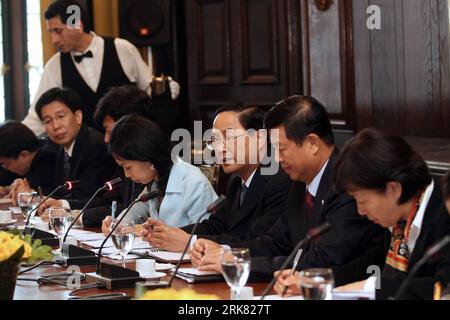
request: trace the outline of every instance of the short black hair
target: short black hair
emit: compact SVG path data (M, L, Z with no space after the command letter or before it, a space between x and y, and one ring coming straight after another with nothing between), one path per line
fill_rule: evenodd
M450 170L445 176L443 179L443 184L442 182L443 188L443 195L445 200L450 200Z
M83 7L78 1L72 0L55 0L50 4L46 10L44 15L46 20L49 20L55 17L60 17L62 23L67 24L68 19L73 15L73 12L68 12L68 8L71 6L77 6L80 10L81 15L80 19L83 24L85 33L89 33L91 29L89 23L86 13Z
M153 164L158 174L159 178L157 185L160 192L164 193L167 185L171 169L173 164L171 156L169 139L159 127L159 126L150 120L138 115L133 114L122 117L117 123L112 131L109 146L110 153L117 159L146 162Z
M257 107L253 106L248 106L237 104L230 105L224 106L220 108L216 111L213 119L216 119L219 114L226 112L234 112L238 114L238 118L240 123L246 131L251 129L256 130L260 130L264 128L264 124L265 112L261 109Z
M131 114L138 114L151 120L151 115L152 103L150 98L146 92L133 85L127 85L125 86L115 87L111 88L103 98L98 102L94 117L97 124L102 128L104 119L106 116L110 116L116 122L126 115Z
M31 130L20 122L11 120L9 120L0 125L0 156L6 158L12 158L16 159L22 151L26 151L33 152L38 150L39 144L38 138L36 136Z
M410 145L401 137L382 132L376 129L371 128L363 130L347 142L337 159L335 165L333 172L333 183L336 190L342 192L347 192L359 188L379 191L384 193L388 182L397 182L401 184L402 188L402 194L399 200L399 204L405 203L419 194L431 183L432 179L426 163L420 155L412 149Z
M334 138L328 114L324 106L315 97L295 95L277 103L268 113L265 120L265 127L269 130L281 126L285 127L287 138L299 145L303 144L306 137L311 134L315 134L328 145L334 145Z
M35 110L40 120L42 120L42 109L47 105L53 102L58 101L64 104L74 113L79 110L82 110L82 104L81 99L77 92L71 89L67 88L54 88L45 92L37 101L35 106Z

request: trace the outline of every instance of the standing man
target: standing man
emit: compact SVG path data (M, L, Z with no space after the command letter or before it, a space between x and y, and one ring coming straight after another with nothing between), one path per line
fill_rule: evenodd
M152 68L145 63L136 47L124 39L105 38L98 36L93 32L89 32L85 13L77 1L71 0L55 0L46 10L45 17L47 24L47 29L51 36L52 42L61 50L51 58L45 67L43 76L36 94L36 100L45 92L54 87L65 87L73 89L81 96L83 108L83 120L88 126L98 128L95 123L93 117L97 103L105 95L109 88L129 84L135 85L150 94L150 84L152 76ZM37 135L42 135L45 131L35 111L35 101L31 106L27 115L23 122L27 126ZM179 95L179 85L172 80L170 86L173 100ZM72 5L80 9L81 16L77 19L73 17Z

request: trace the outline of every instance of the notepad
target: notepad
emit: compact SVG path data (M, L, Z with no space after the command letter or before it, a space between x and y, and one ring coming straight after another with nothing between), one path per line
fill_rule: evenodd
M216 282L220 282L224 281L222 274L215 272L204 271L200 271L194 268L180 268L177 273L176 277L186 281L189 283L199 283Z
M159 249L154 248L146 251L146 255L160 262L169 263L178 263L181 258L182 253L179 253L166 251ZM182 262L189 262L190 258L189 254L185 254L185 255Z

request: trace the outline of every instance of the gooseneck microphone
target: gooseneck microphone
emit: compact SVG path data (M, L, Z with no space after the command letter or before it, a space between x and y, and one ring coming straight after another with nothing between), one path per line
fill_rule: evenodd
M422 258L416 263L400 286L393 298L395 300L400 299L404 293L415 275L422 266L430 259L450 243L450 236L446 235L438 241L431 247L427 250Z
M209 205L208 206L205 212L200 215L191 231L190 237L182 254L170 279L166 287L170 287L172 283L175 278L178 271L183 261L183 259L189 248L191 242L199 223L204 216L208 214L214 214L218 209L224 205L226 201L226 197L222 194L218 199Z
M122 181L121 178L117 178L113 180L106 182L102 187L98 189L85 205L77 216L70 225L67 230L62 241L65 242L68 235L71 229L78 220L86 210L91 203L99 193L103 191L107 191L109 192L113 190L116 186L120 185L121 181Z
M158 190L155 190L148 193L143 194L137 199L130 204L126 210L121 216L118 221L111 230L107 236L102 243L99 249L97 260L96 274L100 274L101 272L100 264L101 260L101 255L103 248L107 241L111 236L123 220L134 205L140 202L146 202L159 196L160 194Z
M327 221L317 227L312 229L308 232L306 237L299 241L291 253L286 259L282 266L281 266L280 270L285 270L288 266L291 261L300 249L306 244L315 239L319 237L330 230L331 226ZM278 276L273 278L262 293L261 300L264 300L265 296L267 295L278 279L280 277L281 273Z
M29 225L30 219L32 215L32 213L42 206L42 204L46 202L49 199L57 192L63 188L65 188L69 191L73 189L74 186L80 182L79 180L74 180L76 181L67 181L63 184L54 189L49 195L45 197L45 199L40 202L35 208L31 210L28 214L27 220L25 226L26 227Z

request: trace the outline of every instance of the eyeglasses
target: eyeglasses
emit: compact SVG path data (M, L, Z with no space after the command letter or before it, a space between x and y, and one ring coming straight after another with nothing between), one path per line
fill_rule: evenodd
M232 143L234 143L235 140L247 134L247 132L245 132L241 134L236 136L228 135L227 134L224 140L222 137L217 136L213 136L212 135L211 140L207 141L206 144L207 148L213 151L214 150L218 148L219 146L228 145ZM225 145L224 143L225 141Z
M51 126L50 125L54 122L52 121L57 121L59 122L63 120L68 114L67 112L60 112L62 113L57 113L54 118L48 117L47 117L42 121L42 125L45 127Z

